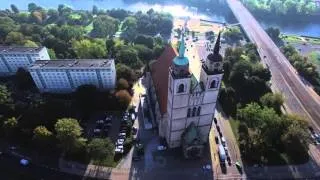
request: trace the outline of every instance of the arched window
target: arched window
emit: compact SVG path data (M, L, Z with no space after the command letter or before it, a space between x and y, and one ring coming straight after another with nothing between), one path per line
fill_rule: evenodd
M188 108L187 115L187 117L190 117L191 113L191 108Z
M216 88L218 83L217 82L216 80L213 80L210 85L210 88Z
M184 92L184 84L180 84L178 88L178 93L180 93Z
M193 118L196 114L196 107L194 107L192 113Z
M197 114L197 116L200 116L201 108L202 107L198 107Z

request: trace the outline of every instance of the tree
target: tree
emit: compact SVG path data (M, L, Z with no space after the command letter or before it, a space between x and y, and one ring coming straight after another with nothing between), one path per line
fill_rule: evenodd
M48 52L50 59L57 59L56 56L55 51L52 49L48 49Z
M53 136L53 133L50 131L44 126L37 126L33 131L33 140L34 140L40 143L41 144L49 144L50 140L52 140Z
M34 82L29 72L23 68L18 68L18 69L15 76L16 83L18 88L23 90L27 90L32 88L33 86L34 88Z
M93 5L92 12L92 14L96 15L98 12L98 7L95 5Z
M284 98L283 98L282 94L278 93L268 93L266 94L260 98L260 101L263 106L266 106L272 108L279 114L281 114L281 106L282 106L284 102Z
M144 35L140 35L136 37L134 41L135 44L140 44L144 45L149 48L152 49L154 45L154 42L152 37L150 36Z
M99 39L95 40L89 40L86 39L78 41L73 41L72 43L72 47L79 58L84 59L86 58L91 59L89 58L93 59L106 57L107 52L106 49L104 41Z
M75 93L75 96L76 104L82 113L86 116L92 112L96 107L96 102L98 94L98 91L96 86L92 85L83 85L78 87Z
M231 42L236 42L236 43L242 39L242 34L239 27L230 27L232 28L228 28L223 34L223 35L226 40L226 41Z
M153 57L153 53L152 49L149 48L144 45L137 44L139 45L135 45L133 46L134 48L138 53L138 55L139 59L143 60L143 61L145 64L149 62Z
M0 17L0 40L4 40L8 33L15 31L19 28L18 27L12 19L8 17Z
M119 63L116 65L116 69L117 77L118 79L122 78L126 80L130 83L132 83L137 80L137 78L135 72L129 67L123 64Z
M136 50L131 47L126 47L128 48L121 48L116 54L116 60L118 63L122 63L128 66L133 68L138 69L142 67L142 63L138 57L138 54Z
M107 160L109 163L113 162L114 152L114 146L112 142L109 138L104 139L98 138L93 138L89 143L87 147L87 150L90 156L91 157L95 160L97 160L100 164L103 160Z
M98 37L104 38L107 37L112 37L115 33L117 30L119 23L119 21L109 16L105 15L101 15L101 16L96 17L94 21L93 22L93 31L95 36Z
M129 89L129 84L127 80L122 78L121 77L118 81L117 85L117 89L120 90L124 90Z
M15 6L17 5L11 4L10 6L12 11L16 14L19 14L19 9Z
M129 17L129 12L123 9L112 9L107 11L108 15L116 19L120 19L118 20L123 21L128 15Z
M106 38L106 43L105 43L107 51L108 52L110 57L114 57L115 49L115 43L113 39L109 38L107 40Z
M34 42L30 40L26 40L25 39L24 44L23 46L28 47L38 47L38 45Z
M29 3L28 6L28 11L31 13L36 10L37 10L38 7L37 6L35 3Z
M269 27L270 28L266 29L267 34L276 42L278 42L280 39L279 35L280 37L280 32L279 28Z
M81 39L83 35L85 32L84 28L79 26L74 26L64 25L58 30L58 34L61 39L68 42L69 41L74 39L76 40Z
M116 96L120 105L120 106L122 109L126 109L129 105L131 102L132 97L131 96L128 92L127 90L120 90L116 92Z
M62 147L64 151L68 152L74 150L75 147L76 149L77 144L80 139L82 133L82 129L77 120L76 119L68 118L61 118L63 119L58 119L54 127L55 127L56 135L57 139L59 139Z
M0 85L0 105L7 105L7 104L12 102L11 95L11 94L5 85Z
M12 134L14 130L18 127L18 122L16 118L14 117L10 117L12 118L8 118L5 122L4 120L3 127L3 129L7 135L8 136Z
M5 42L8 44L23 45L24 43L24 37L22 33L18 32L10 32L7 36Z
M123 22L121 30L125 30L129 28L131 28L136 29L137 27L137 19L135 17L131 16L127 17L126 17Z

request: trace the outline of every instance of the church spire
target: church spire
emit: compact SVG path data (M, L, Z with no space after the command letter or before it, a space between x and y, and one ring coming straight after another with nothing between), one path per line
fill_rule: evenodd
M220 40L221 32L219 32L216 42L214 48L214 54L219 54L220 48Z
M182 58L184 57L185 49L184 34L183 32L181 35L181 38L179 50L179 57Z

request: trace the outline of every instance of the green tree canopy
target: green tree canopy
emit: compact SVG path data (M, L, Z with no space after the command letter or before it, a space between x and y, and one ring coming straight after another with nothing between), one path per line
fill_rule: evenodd
M68 118L67 118L58 119L54 127L56 127L55 128L57 139L59 139L62 147L66 152L72 151L76 146L80 138L82 133L82 129L77 120L76 119Z
M266 94L260 98L260 101L263 106L266 106L272 108L279 114L281 113L281 106L283 105L284 101L284 96L283 98L282 94L278 93L268 93Z
M4 40L8 33L15 31L19 28L18 27L12 19L8 17L0 17L0 40Z
M127 90L120 90L116 92L116 96L120 105L122 109L126 109L129 105L131 102L132 97L131 96L128 92Z
M11 95L11 94L5 85L0 85L0 105L7 105L7 104L12 102Z
M126 79L120 78L117 83L117 88L118 90L122 90L129 89L129 84L127 80Z
M34 140L39 142L42 143L48 143L51 139L52 141L53 135L54 134L50 131L44 126L37 126L33 131L33 138Z
M24 37L22 33L18 32L10 32L6 37L5 43L6 42L8 44L23 45L24 43L25 38Z
M127 48L124 47L119 50L116 55L116 60L118 63L122 63L130 67L137 69L142 67L142 63L139 58L138 56L138 52L133 48L129 46L125 47Z
M30 40L25 40L23 45L26 47L38 47L38 45L34 42Z
M89 143L87 147L87 150L89 154L93 159L99 161L97 162L101 162L106 159L109 161L107 162L113 162L114 152L114 146L112 142L109 138L104 139L98 138L93 138Z
M106 15L101 15L97 17L96 17L94 21L93 22L93 31L95 36L103 38L107 37L111 37L114 35L118 28L119 22L118 20Z
M89 40L85 39L83 40L77 41L73 41L72 43L72 47L79 58L84 59L88 58L90 59L101 58L106 57L107 53L106 47L104 41L99 39L95 40Z

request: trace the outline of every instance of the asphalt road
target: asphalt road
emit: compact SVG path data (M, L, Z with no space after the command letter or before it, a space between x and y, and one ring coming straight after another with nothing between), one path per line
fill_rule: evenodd
M289 62L279 49L247 9L243 6L241 2L237 0L227 0L229 6L240 23L251 41L257 45L260 56L264 64L269 67L272 75L272 90L280 92L284 94L285 100L285 106L287 111L291 113L296 113L302 116L311 121L311 122L318 130L320 126L320 97L309 87L301 81L297 74L296 70L291 66Z

